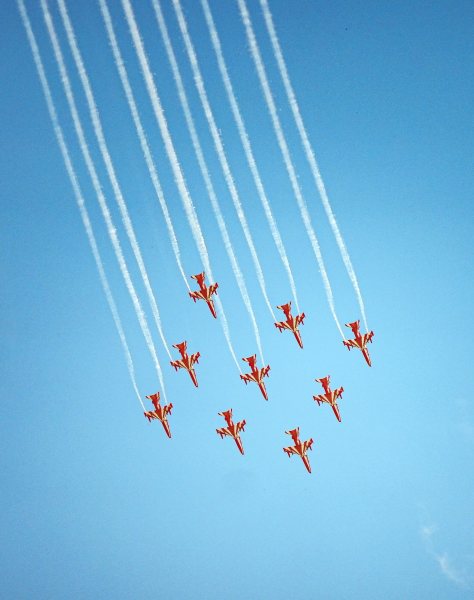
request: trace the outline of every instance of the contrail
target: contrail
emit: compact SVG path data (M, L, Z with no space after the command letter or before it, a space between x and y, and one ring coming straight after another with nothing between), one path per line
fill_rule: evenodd
M264 364L264 361L259 330L244 278L233 249L225 222L209 172L195 126L181 75L160 5L157 0L152 0L159 27L171 67L188 128L191 136L193 146L206 187L218 224L231 265L243 300L251 320L259 353Z
M65 140L59 121L39 50L23 0L18 0L18 6L28 39L45 98L49 114L65 166L72 186L83 224L85 229L101 282L123 349L127 366L132 384L138 399L144 411L146 410L140 395L136 381L134 365L117 307L106 275L87 209Z
M316 159L315 155L307 134L284 59L274 25L272 17L267 0L260 0L261 5L266 25L271 41L274 53L284 85L288 100L299 132L315 183L321 198L323 205L342 257L345 266L357 298L366 330L368 330L364 304L359 285L348 251L331 207L324 183Z
M219 68L237 127L239 134L252 175L276 246L285 269L287 273L290 285L297 310L299 313L299 308L297 296L296 287L284 244L270 206L260 175L253 153L248 134L238 104L228 72L217 31L208 2L207 0L201 0L201 3L218 63Z
M180 249L174 228L155 165L143 126L139 114L137 106L117 41L106 0L99 0L101 10L114 57L115 62L135 126L142 150L152 182L164 216L170 240L179 270L189 292L190 287L182 265Z
M332 291L315 231L313 229L307 207L300 188L295 170L277 112L255 36L246 5L245 0L237 0L240 9L242 21L244 25L252 56L256 66L257 72L271 118L280 149L282 153L285 164L300 212L316 258L323 281L329 306L334 319L343 339L345 339L345 337L336 313L334 300Z
M163 331L157 303L152 289L131 220L117 179L112 161L105 139L98 111L88 77L76 40L64 0L57 0L68 40L86 97L94 131L99 147L120 211L123 223L142 277L150 304L157 329L169 358L171 355Z
M158 93L136 22L132 7L129 0L122 0L122 5L130 31L136 53L140 63L143 76L149 94L153 109L163 140L176 182L192 232L193 236L206 271L211 281L214 280L206 246L197 215L188 190L169 130ZM232 345L227 321L220 298L216 296L216 303L221 316L220 320L229 349L240 374L241 370Z
M179 0L173 0L173 4L191 65L196 86L206 117L225 179L228 187L253 260L261 290L268 308L274 321L277 321L267 294L264 276L248 225L233 178L215 120L208 99L204 83L201 74L196 54L187 30L187 25Z
M146 316L143 310L136 291L133 285L114 225L98 177L85 137L75 102L69 78L52 20L45 0L41 0L42 11L59 69L63 86L65 91L75 130L86 165L93 184L114 250L123 277L134 306L140 326L153 361L163 393L166 399L164 383L161 367L157 356L150 330L147 323Z

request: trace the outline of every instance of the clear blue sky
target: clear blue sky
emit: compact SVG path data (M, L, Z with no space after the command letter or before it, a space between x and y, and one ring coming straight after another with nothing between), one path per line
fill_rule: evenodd
M305 321L302 351L289 333L277 334L263 300L249 253L224 182L194 86L171 2L162 2L202 142L257 315L266 359L272 367L266 404L255 386L243 386L220 329L204 305L191 303L179 274L117 73L96 1L69 2L69 10L96 98L110 150L157 297L166 337L171 344L187 339L191 351L201 351L197 390L184 372L175 373L153 331L173 411L170 421L173 438L167 440L159 423L147 423L134 393L54 134L16 2L1 2L2 150L1 177L1 463L2 597L14 599L284 599L470 599L474 592L474 422L471 326L473 303L473 192L474 10L471 2L270 1L270 6L302 112L339 223L358 275L374 337L371 370L358 353L346 351L329 312L317 266L297 209L255 73L236 2L210 2L260 170L291 261ZM183 169L202 225L238 357L256 352L255 340L206 195L150 3L136 2L136 13ZM289 301L290 291L234 127L199 2L182 0L208 91L265 274L272 304ZM78 146L39 3L26 3L134 358L141 396L159 390L155 372L119 271ZM342 323L359 318L359 309L313 183L286 101L257 0L247 0L301 184L321 244ZM202 270L143 82L119 1L109 6L182 248L183 260L188 275ZM144 306L148 308L99 152L56 4L50 3L94 159ZM318 407L311 398L319 389L313 378L329 375L345 388L339 424L328 406ZM245 456L214 432L222 423L216 412L233 407L235 420L246 419ZM298 458L288 459L281 449L290 441L283 431L300 425L302 438L314 437L311 476Z

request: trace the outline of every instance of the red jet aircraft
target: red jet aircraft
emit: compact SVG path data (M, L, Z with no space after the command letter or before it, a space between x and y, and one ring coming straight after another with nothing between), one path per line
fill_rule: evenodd
M330 376L328 376L323 378L315 379L315 381L320 383L324 389L324 394L315 396L312 398L320 405L324 403L328 403L332 408L335 415L339 422L341 422L340 414L337 402L337 399L342 397L342 393L344 392L344 388L342 387L331 391L329 383L330 381Z
M181 343L173 345L173 347L177 348L180 353L182 358L178 360L169 362L174 367L176 371L181 368L183 368L187 370L195 386L198 387L197 377L195 371L193 367L195 363L197 363L200 356L200 352L190 355L188 355L186 351L187 346L187 342L185 341Z
M362 335L360 332L360 321L358 320L354 322L346 324L347 327L350 327L356 339L348 340L344 340L343 343L349 350L353 347L361 350L364 357L368 365L371 366L371 361L369 353L366 347L368 342L372 342L374 332L372 331Z
M189 292L189 295L193 300L195 302L200 299L204 300L207 304L214 318L217 318L213 300L212 299L212 295L217 293L218 283L211 284L208 288L204 283L205 277L205 273L203 272L196 275L191 276L191 278L195 279L200 287L199 291Z
M305 466L308 472L311 473L311 467L309 461L309 459L306 454L308 450L312 450L313 439L311 437L309 440L302 442L299 438L299 426L298 428L284 432L291 436L295 445L293 446L283 448L283 450L289 457L294 454L299 455L302 459Z
M239 433L244 430L246 423L245 419L237 423L233 423L232 416L232 408L224 412L219 412L218 415L224 417L227 424L227 427L216 429L217 434L219 434L222 440L226 436L233 437L240 452L243 456L244 451L241 439Z
M300 347L303 348L303 345L300 333L298 327L303 324L303 322L306 314L302 313L293 317L291 314L291 300L289 303L276 307L283 311L287 320L285 321L275 323L275 325L279 330L280 332L286 329L292 331Z
M171 435L170 428L168 422L167 417L171 412L173 406L172 403L164 406L160 406L160 392L145 397L151 401L155 409L156 410L143 412L145 416L149 422L155 419L160 420L162 424L167 436L171 439Z
M251 369L251 373L240 375L240 377L246 384L249 382L253 382L257 383L262 394L267 401L268 399L267 393L263 379L264 377L268 377L268 374L270 370L270 366L268 365L260 369L257 368L256 363L256 355L254 355L246 358L242 358L242 360L248 363Z

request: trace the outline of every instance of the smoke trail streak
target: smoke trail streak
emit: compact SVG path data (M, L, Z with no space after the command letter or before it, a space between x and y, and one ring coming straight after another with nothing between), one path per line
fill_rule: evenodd
M295 283L286 250L268 200L253 153L248 135L233 88L227 69L219 38L208 2L207 0L201 0L201 2L211 39L217 59L218 65L239 134L252 175L276 246L285 269L287 273L290 285L297 310L299 313L299 308Z
M228 187L253 260L261 290L268 308L274 321L277 321L267 294L264 276L248 225L226 156L225 152L213 114L208 99L207 94L200 70L196 54L187 30L187 24L179 0L173 0L173 4L191 65L194 79L214 143L221 167Z
M106 0L99 0L101 10L116 65L134 123L151 179L164 216L170 240L179 270L188 290L191 291L189 284L182 265L180 250L177 238L155 165L143 126L141 120L138 109L128 77L127 71L120 52Z
M152 1L161 35L164 42L166 51L172 70L174 79L177 87L181 105L185 114L185 118L191 137L193 146L212 206L224 243L241 295L250 317L253 327L257 345L262 362L264 361L259 330L244 278L234 252L224 219L203 153L192 115L181 75L160 5L157 0Z
M74 126L85 162L94 187L107 228L108 233L123 277L134 306L140 326L153 361L164 397L166 398L163 375L146 318L136 291L133 285L114 225L98 177L86 140L75 102L69 78L52 20L45 0L41 0L41 4L43 15L59 69L62 82L73 121Z
M366 330L368 331L364 304L359 285L350 257L330 204L324 183L317 162L314 152L308 137L291 82L277 35L275 29L271 12L269 8L267 0L260 0L261 5L266 25L271 41L274 53L284 85L288 100L299 132L315 183L321 198L323 205L342 257L345 266L357 298Z
M120 317L104 268L91 223L88 212L70 156L68 148L59 121L39 50L23 0L17 0L18 6L28 39L46 102L49 114L60 150L74 193L81 217L96 265L105 296L111 312L120 339L133 388L144 411L146 410L137 387L134 365Z
M334 300L332 291L317 238L311 222L307 207L300 188L295 170L277 112L255 36L246 5L245 0L237 0L240 9L242 21L244 25L252 56L255 63L257 72L280 148L300 212L316 258L323 281L328 303L333 317L343 339L345 339L345 337L336 313Z
M206 246L197 215L184 178L168 127L161 103L136 22L132 7L129 0L122 0L122 5L130 31L137 56L139 60L143 76L149 95L153 109L163 140L176 182L193 236L206 272L211 281L214 280ZM221 316L220 320L229 349L240 374L241 370L232 345L227 321L220 298L217 296L215 300Z
M120 188L112 161L105 139L98 111L88 77L76 40L64 0L58 0L60 12L66 32L68 41L84 91L98 144L120 211L123 223L142 277L150 304L157 329L166 351L170 359L172 358L164 335L156 299L153 293L146 269L125 201Z

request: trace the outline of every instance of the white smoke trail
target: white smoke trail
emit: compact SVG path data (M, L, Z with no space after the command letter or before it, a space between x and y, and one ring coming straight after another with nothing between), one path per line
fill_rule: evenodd
M284 85L288 100L299 132L315 183L319 193L327 216L338 246L349 277L356 295L366 330L368 330L364 304L359 285L350 257L330 204L324 183L316 159L315 155L307 134L296 97L294 92L280 45L275 29L271 12L269 8L267 0L260 0L261 5L266 25L271 41L274 53Z
M83 61L77 43L64 0L58 0L60 12L66 32L68 41L84 91L98 144L120 211L123 223L142 277L150 304L157 329L166 351L170 359L172 358L164 335L156 299L153 293L141 252L126 205L115 172L111 157L106 143L98 110Z
M108 233L123 277L134 306L140 326L153 361L164 396L166 398L164 383L161 367L158 359L151 334L147 322L146 317L131 279L115 228L98 177L85 137L77 109L62 53L48 8L46 0L41 0L42 11L59 69L64 89L81 150L98 199L99 203L107 228Z
M169 130L158 93L136 22L133 10L129 0L122 0L122 5L130 31L137 56L139 60L142 72L154 112L162 137L184 207L190 227L206 272L211 281L214 280L206 246L196 212L185 181ZM220 298L216 296L216 303L221 316L220 320L229 349L240 374L241 370L232 345L227 321Z
M16 0L27 35L30 46L45 98L49 114L60 150L74 193L81 217L96 265L104 292L120 339L133 388L144 411L146 410L137 387L134 365L120 317L104 268L87 209L71 159L67 145L59 121L39 50L23 0Z
M143 126L141 120L138 109L128 77L127 71L120 52L106 0L99 0L101 10L116 65L134 123L143 153L153 185L156 194L160 204L166 224L170 240L179 270L189 292L190 287L182 265L180 250L177 238L155 165Z
M174 79L177 87L181 105L185 114L185 118L191 137L193 146L212 206L224 243L241 295L250 317L253 327L258 349L262 361L264 364L260 335L254 312L243 275L234 252L225 222L209 172L195 126L181 75L160 5L157 0L152 0L158 24L165 46L166 51L172 70Z
M294 166L291 159L287 143L282 129L268 81L249 15L246 5L245 0L237 0L240 9L242 21L244 25L252 56L256 66L257 72L280 148L290 180L301 214L305 227L315 254L324 285L328 303L335 322L343 338L345 337L336 313L334 300L332 291L317 238L311 222L307 207L300 188Z
M179 0L173 0L175 11L191 65L194 79L214 143L221 167L235 207L246 240L249 247L256 271L260 287L266 303L274 321L277 321L267 294L264 276L256 250L240 200L226 156L225 152L207 95L194 48L187 30L187 24Z
M208 0L201 0L201 2L211 39L217 59L218 65L239 134L252 175L271 230L274 241L287 274L297 310L299 313L299 308L295 283L286 250L268 200L253 153L248 135L233 88L228 72L217 31L209 5Z

